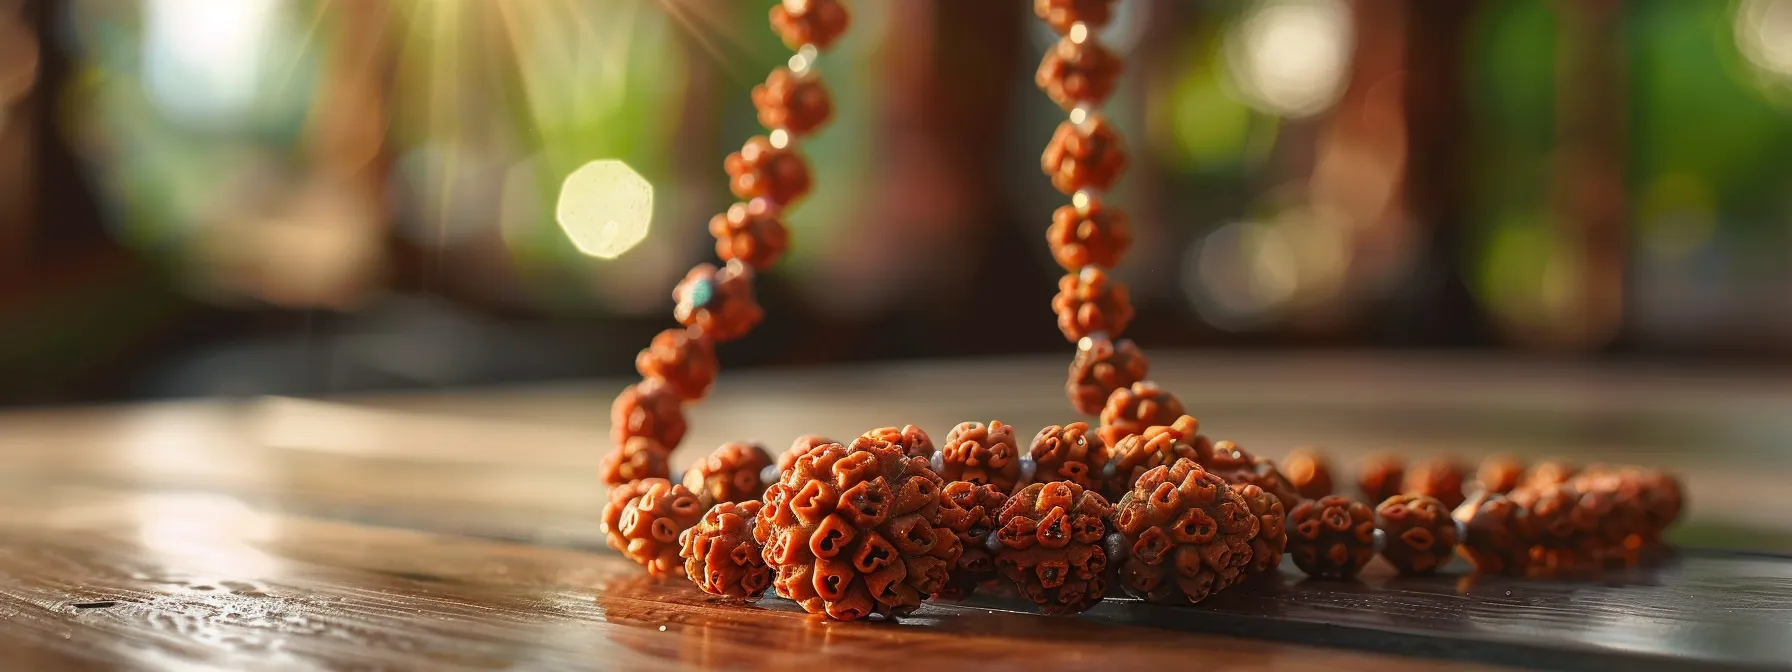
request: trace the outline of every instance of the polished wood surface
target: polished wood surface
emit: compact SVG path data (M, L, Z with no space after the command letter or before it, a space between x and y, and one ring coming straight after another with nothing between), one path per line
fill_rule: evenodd
M330 400L265 399L0 413L0 666L17 669L310 668L416 669L902 667L1008 669L1183 667L1194 661L1223 668L1452 669L1475 663L1576 668L1771 667L1792 662L1792 565L1774 555L1737 555L1700 546L1784 553L1792 521L1761 503L1787 471L1792 386L1763 375L1709 375L1446 359L1188 358L1157 361L1157 376L1183 395L1209 432L1277 456L1296 445L1321 444L1339 463L1380 448L1475 455L1495 451L1660 463L1684 471L1692 501L1678 557L1658 569L1576 582L1466 581L1459 570L1432 580L1397 579L1376 567L1363 583L1308 582L1292 574L1229 592L1199 609L1171 609L1113 600L1080 619L1052 619L1021 613L1013 599L985 596L965 605L931 605L900 623L827 624L776 598L749 607L714 602L681 583L655 584L603 546L595 525L603 494L592 476L605 445L607 400L623 382ZM687 464L724 439L759 439L777 448L805 431L845 436L878 425L914 422L939 435L959 420L1000 418L1024 430L1070 419L1059 393L1060 361L1018 359L734 375L690 415L694 432L674 464Z

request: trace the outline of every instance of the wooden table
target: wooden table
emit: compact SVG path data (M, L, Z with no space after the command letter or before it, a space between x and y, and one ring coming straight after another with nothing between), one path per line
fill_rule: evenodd
M607 441L607 402L624 382L313 401L274 398L0 413L0 666L10 669L115 668L249 669L776 668L815 664L861 667L1027 669L1215 665L1228 668L1459 669L1465 664L1582 668L1774 668L1792 665L1792 561L1792 523L1772 501L1792 457L1792 384L1771 378L1452 359L1161 357L1156 377L1183 396L1209 433L1277 457L1298 444L1320 444L1343 464L1372 449L1445 450L1470 458L1492 450L1664 464L1686 474L1691 506L1678 557L1658 568L1578 582L1471 580L1459 570L1425 580L1398 579L1376 566L1362 583L1306 581L1292 571L1226 593L1197 609L1171 609L1115 599L1076 619L1041 618L1000 597L926 608L899 623L828 623L775 598L747 608L717 603L680 583L655 583L602 545L596 523L603 496L592 475ZM940 436L958 420L999 418L1029 432L1070 418L1061 394L1062 361L1022 359L726 375L709 401L690 410L693 429L676 467L727 439L756 438L779 449L800 432L847 436L873 426L913 422Z

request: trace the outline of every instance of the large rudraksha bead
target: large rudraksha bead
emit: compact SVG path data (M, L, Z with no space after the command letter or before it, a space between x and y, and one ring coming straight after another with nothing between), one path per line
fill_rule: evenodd
M953 428L947 435L932 465L946 481L966 481L976 484L992 484L1005 493L1013 491L1021 477L1021 453L1012 427L999 421L993 421L987 424L976 422L964 422Z
M646 437L667 451L674 449L682 440L688 427L682 409L682 398L667 385L656 379L647 379L625 389L613 403L611 417L611 433L613 441L619 446L625 446L633 437Z
M996 528L996 521L1007 499L1007 494L991 484L980 485L964 481L954 481L945 485L941 505L941 523L959 538L963 551L946 584L935 597L940 599L961 600L972 594L977 586L996 577L996 570L990 536Z
M1066 387L1067 395L1078 413L1097 417L1115 391L1127 387L1144 379L1148 371L1148 361L1130 340L1113 341L1104 336L1090 336L1079 340L1077 353L1069 367Z
M1191 460L1179 459L1171 465L1155 467L1143 474L1116 507L1114 520L1128 553L1120 568L1121 584L1130 592L1150 602L1176 604L1197 603L1242 579L1253 557L1251 542L1260 530L1260 522L1243 497L1219 477L1203 469Z
M913 425L906 425L899 428L893 426L876 428L863 433L862 436L890 443L903 451L905 456L931 458L936 449L930 437L921 429Z
M850 15L843 3L838 0L784 0L772 8L770 14L771 25L788 48L797 49L805 45L811 45L818 49L826 49L847 30L850 23Z
M1090 113L1084 123L1064 122L1057 129L1042 155L1041 166L1055 188L1067 195L1083 189L1108 190L1125 168L1127 161L1120 138L1103 116L1097 113Z
M1197 460L1196 448L1183 440L1184 434L1167 425L1155 425L1139 433L1126 435L1109 449L1109 462L1101 468L1102 493L1117 501L1134 487L1135 482L1146 472L1157 467L1173 465L1178 459Z
M1074 343L1099 332L1115 337L1123 332L1133 318L1133 310L1125 284L1110 279L1106 272L1096 267L1085 267L1081 271L1064 275L1059 281L1059 291L1052 300L1052 306L1057 315L1059 327L1066 339Z
M1117 389L1110 396L1100 414L1101 427L1098 433L1111 450L1117 448L1121 439L1128 435L1142 433L1147 427L1171 425L1174 421L1185 414L1183 404L1172 394L1150 381L1139 381L1128 387Z
M766 136L755 136L746 141L741 150L726 157L724 167L731 180L731 189L738 198L748 201L762 197L779 206L786 206L806 194L812 186L812 177L804 159L789 147L777 148Z
M741 502L759 499L765 488L762 476L772 464L772 458L762 446L754 443L730 442L723 445L685 472L683 480L685 487L707 498L708 502Z
M1437 499L1422 495L1401 495L1383 501L1375 510L1377 525L1385 535L1385 545L1381 553L1402 575L1422 575L1432 573L1448 562L1455 552L1458 540L1456 525L1450 510Z
M746 601L758 600L772 581L773 573L762 558L762 548L752 534L762 502L755 500L741 502L722 502L709 509L695 526L685 531L681 538L681 551L686 575L705 593Z
M1068 34L1075 23L1083 23L1092 28L1098 28L1107 24L1111 17L1114 0L1034 0L1035 13L1060 34Z
M1065 270L1074 272L1091 265L1111 268L1117 265L1133 241L1129 221L1122 211L1105 205L1098 199L1091 198L1086 208L1080 209L1073 205L1062 206L1054 212L1052 223L1047 229L1046 238L1054 258Z
M752 293L752 271L737 261L731 261L719 270L711 264L701 264L693 268L674 290L673 296L676 302L674 316L681 324L698 329L703 336L718 341L730 341L744 336L762 320L763 312Z
M1369 506L1340 496L1329 496L1316 500L1309 500L1298 505L1289 513L1287 525L1287 545L1295 565L1309 576L1333 578L1351 578L1374 558L1375 515Z
M1439 456L1410 466L1406 471L1401 488L1401 494L1428 496L1438 500L1448 509L1452 509L1466 500L1463 487L1466 471L1460 463L1446 456Z
M1523 575L1530 561L1530 551L1536 540L1529 512L1502 494L1484 492L1471 498L1453 512L1453 517L1463 524L1463 535L1457 552L1472 563L1478 573Z
M629 482L651 478L669 478L668 456L670 452L646 436L634 436L600 460L600 481L613 488Z
M725 261L737 260L756 270L762 271L771 267L789 247L789 232L766 199L754 199L750 202L733 204L725 213L716 215L709 223L709 232L716 240L716 254Z
M807 434L798 437L786 451L779 455L777 462L778 472L776 480L783 481L793 471L798 460L819 446L838 443L831 439L815 434Z
M657 379L682 399L689 401L704 397L715 380L719 366L711 340L700 334L694 334L685 329L667 329L656 335L648 347L637 354L636 367L644 379Z
M1122 61L1094 39L1085 39L1079 42L1069 37L1063 37L1047 51L1036 74L1036 83L1052 100L1066 110L1082 105L1097 106L1112 93L1122 70Z
M1194 434L1194 427L1199 427L1192 417L1184 416L1171 426L1185 434L1182 440L1194 444L1198 461L1206 468L1234 485L1251 484L1257 485L1283 502L1285 506L1297 504L1304 500L1271 461L1248 452L1234 442L1225 440L1214 442ZM1191 429L1181 429L1185 425L1190 425Z
M819 128L831 118L832 106L828 91L818 77L798 75L785 68L776 68L769 76L765 83L755 86L751 93L761 124L770 129L783 129L792 134L805 135Z
M1042 613L1050 615L1073 615L1086 610L1104 599L1107 583L1104 573L1108 558L1102 544L1111 507L1101 495L1068 482L1028 484L1008 500L998 518L996 564L1001 574L1014 584L1021 594L1036 604Z
M1405 472L1405 461L1396 453L1384 452L1369 456L1364 462L1358 474L1358 486L1366 502L1372 506L1398 494L1403 484Z
M680 485L675 485L664 479L646 479L628 483L611 490L609 501L603 513L604 531L608 544L629 559L644 566L655 578L684 577L685 568L680 559L680 537L683 532L697 523L707 509L699 496Z
M1101 474L1110 457L1106 446L1099 436L1092 433L1086 423L1076 422L1065 425L1055 425L1044 428L1033 438L1029 454L1035 465L1033 480L1040 482L1067 481L1089 490L1101 491L1103 483Z

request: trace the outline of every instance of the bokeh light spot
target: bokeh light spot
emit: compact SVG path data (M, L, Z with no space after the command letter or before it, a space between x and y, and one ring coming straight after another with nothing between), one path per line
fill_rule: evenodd
M567 236L583 254L603 259L614 259L633 248L645 239L650 227L653 207L653 189L651 184L625 163L618 160L597 160L586 164L568 175L563 184L557 201L556 220Z

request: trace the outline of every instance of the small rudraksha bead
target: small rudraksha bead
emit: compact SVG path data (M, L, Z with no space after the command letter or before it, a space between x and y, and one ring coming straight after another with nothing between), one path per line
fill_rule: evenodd
M1291 452L1281 463L1281 471L1303 499L1315 499L1333 494L1334 484L1331 467L1322 454L1315 450L1302 448Z
M1524 463L1514 456L1506 454L1497 454L1485 458L1477 470L1476 480L1484 492L1507 494L1517 487L1524 473Z
M1182 439L1193 434L1193 428L1180 432L1167 425L1155 425L1147 428L1140 433L1126 435L1109 449L1109 462L1101 467L1102 494L1116 501L1133 488L1136 481L1146 472L1157 467L1173 465L1178 459L1197 460L1196 448Z
M681 324L698 329L703 336L719 342L733 340L744 336L762 320L763 312L752 292L752 271L737 261L731 261L719 270L711 264L701 264L693 268L675 289L673 295L676 302L674 316Z
M783 129L794 135L805 135L819 128L831 118L832 108L828 91L818 77L796 75L787 68L776 68L769 76L765 83L755 86L751 94L761 124L770 129Z
M1036 14L1060 34L1068 34L1075 23L1083 23L1092 28L1099 28L1111 19L1113 0L1035 0L1034 5Z
M1646 469L1637 475L1638 485L1643 494L1642 498L1645 524L1644 539L1646 543L1656 543L1661 533L1678 519L1684 506L1684 494L1680 481L1671 474L1656 469Z
M682 408L682 398L666 384L657 379L648 379L624 389L614 402L611 415L611 432L613 441L619 446L624 446L633 437L646 437L669 452L683 440L687 427Z
M1258 518L1257 533L1250 538L1252 557L1249 567L1253 573L1269 572L1279 567L1286 549L1287 540L1285 532L1286 510L1281 500L1255 485L1246 484L1233 488L1245 502L1251 514Z
M746 601L758 600L771 583L773 574L763 559L761 546L754 537L753 531L762 502L755 500L740 502L722 502L710 508L696 525L683 533L680 542L686 575L705 593Z
M744 200L749 200L762 197L779 206L786 206L807 193L812 185L811 175L804 159L791 148L776 148L766 136L754 136L747 141L739 152L731 153L725 160L725 170L731 179L731 189L736 196Z
M1125 214L1120 209L1105 206L1097 199L1091 198L1086 210L1070 205L1063 206L1054 211L1052 224L1047 229L1046 238L1055 260L1068 271L1074 272L1091 265L1110 267L1116 266L1132 242L1130 224Z
M1148 361L1130 340L1113 341L1104 336L1090 336L1079 340L1077 353L1070 365L1066 393L1078 412L1090 416L1098 416L1114 391L1128 387L1144 379L1148 371Z
M1581 493L1569 483L1560 483L1521 488L1514 491L1514 502L1518 501L1516 495L1524 493L1532 500L1528 507L1536 537L1536 545L1532 548L1530 568L1533 574L1550 575L1582 571L1592 566L1593 558L1586 552L1589 540L1595 538L1598 532L1598 520L1592 516L1597 512L1593 508L1581 506Z
M1459 540L1455 523L1450 510L1435 498L1423 495L1400 495L1384 501L1375 510L1377 525L1385 535L1385 547L1381 553L1402 575L1421 575L1433 573L1449 561L1454 554Z
M1035 603L1041 612L1048 615L1073 615L1089 609L1104 598L1107 584L1104 574L1108 558L1102 543L1107 531L1105 521L1113 509L1101 495L1068 482L1030 484L1009 498L999 515L995 535L1001 547L996 554L996 564L1001 574L1015 585L1021 594Z
M960 541L963 551L946 584L935 597L939 599L961 600L972 594L977 586L996 577L996 570L990 536L996 528L996 520L1007 500L1007 495L992 485L980 485L964 481L952 481L943 489L941 505L941 524L955 534Z
M600 462L600 481L613 488L632 481L653 478L669 478L668 456L670 452L646 436L636 436L630 438L616 450L604 456Z
M1021 478L1021 453L1012 427L998 420L986 424L978 422L964 422L953 428L947 435L932 465L941 477L949 481L966 481L976 484L992 484L1005 493L1013 491Z
M1634 481L1625 477L1624 470L1615 467L1589 466L1568 483L1582 494L1577 506L1584 510L1584 516L1595 521L1594 531L1583 540L1582 551L1590 560L1608 566L1623 566L1638 560L1646 524L1645 502Z
M1149 426L1167 426L1186 413L1182 403L1172 394L1150 381L1139 381L1128 387L1116 389L1110 396L1100 414L1101 427L1098 433L1108 446L1117 447L1121 439L1128 435L1141 433Z
M1484 492L1471 498L1455 510L1453 517L1463 524L1463 533L1458 552L1473 565L1478 573L1523 575L1530 559L1530 550L1535 543L1535 536L1528 511L1500 493Z
M642 565L656 578L683 577L685 569L680 559L680 537L683 532L697 523L706 509L699 496L680 485L658 478L634 481L611 490L609 501L604 511L604 530L608 544L629 559Z
M777 480L781 481L789 476L799 459L819 446L838 443L831 439L815 434L800 435L794 442L792 446L779 456L777 461L778 469Z
M789 246L789 232L765 199L754 199L746 203L735 203L725 213L716 215L710 222L709 231L716 240L716 254L725 261L737 260L756 270L762 271L774 265Z
M1103 116L1097 113L1090 113L1084 123L1064 122L1059 126L1042 155L1041 167L1054 186L1063 193L1070 194L1082 189L1106 190L1112 185L1126 166L1127 160L1119 137Z
M1385 452L1372 455L1365 460L1358 475L1358 486L1364 497L1364 501L1373 505L1399 494L1404 481L1405 471L1405 460L1396 454Z
M1080 42L1065 36L1047 51L1036 74L1036 84L1056 103L1067 110L1083 105L1097 105L1106 99L1113 91L1122 69L1122 60L1107 50L1097 40L1085 39Z
M840 620L854 620L874 615L901 616L913 612L924 598L940 592L962 552L958 536L941 524L941 478L926 466L926 459L906 457L900 449L882 441L859 437L850 448L834 444L819 445L798 460L793 470L767 489L754 534L764 548L764 559L775 572L774 587L808 611Z
M1414 465L1408 468L1402 481L1401 492L1408 495L1423 495L1438 499L1446 508L1453 509L1465 500L1463 485L1466 471L1460 463L1450 457L1438 456Z
M1191 429L1183 439L1194 446L1197 460L1205 468L1235 485L1250 484L1257 485L1287 505L1299 503L1304 500L1272 462L1264 458L1249 453L1232 441L1210 441L1206 437L1195 435ZM1199 427L1189 416L1186 422L1180 418L1177 423Z
M644 379L656 379L662 382L675 394L688 401L703 398L714 381L719 367L711 340L700 334L694 334L685 329L668 329L655 336L648 348L641 350L636 359L637 369Z
M710 502L739 502L759 499L766 486L762 479L767 467L772 465L772 458L762 446L754 443L730 442L723 445L685 472L683 482L686 488L703 496Z
M1567 483L1579 470L1573 465L1567 462L1558 460L1548 460L1534 465L1526 472L1513 491L1524 490L1538 490L1545 486Z
M1033 480L1041 482L1067 481L1089 490L1102 491L1101 471L1110 459L1107 447L1100 437L1091 433L1087 423L1075 422L1063 426L1053 425L1043 429L1034 437L1028 454L1036 465Z
M1125 285L1110 279L1106 272L1096 267L1085 267L1081 271L1064 275L1059 282L1059 291L1052 300L1052 306L1057 315L1059 328L1066 338L1073 343L1098 332L1117 336L1125 330L1134 314Z
M1298 505L1289 513L1287 525L1288 548L1297 567L1311 577L1348 578L1355 576L1375 555L1374 540L1375 524L1373 510L1367 505L1338 496L1329 496L1316 500L1309 500Z
M935 451L935 447L929 436L921 429L913 425L906 425L899 428L894 426L877 428L866 432L860 435L887 442L899 448L909 457L931 458Z
M850 16L844 4L837 0L784 0L772 8L770 14L771 25L788 48L797 49L805 45L812 45L818 49L826 49L848 29Z
M1144 473L1115 508L1114 522L1128 552L1120 567L1121 584L1131 593L1149 602L1178 604L1197 603L1241 580L1253 558L1251 540L1260 532L1260 521L1240 494L1215 474L1206 471L1190 459L1177 459L1172 465L1156 467Z

